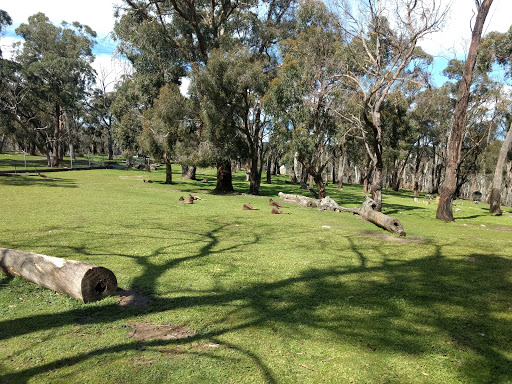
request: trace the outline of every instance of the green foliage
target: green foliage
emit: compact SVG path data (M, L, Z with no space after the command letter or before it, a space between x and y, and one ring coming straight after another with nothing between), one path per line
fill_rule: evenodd
M181 95L179 88L176 84L169 84L161 88L158 98L154 100L153 107L144 113L144 119L143 128L139 140L145 150L158 160L161 160L166 153L170 156L174 155L176 143L179 139L184 142L188 140L190 135L188 126L193 125L191 104L190 100Z
M17 278L0 277L0 339L2 380L9 383L106 382L141 383L171 382L176 383L278 383L401 382L414 383L507 382L511 380L510 347L510 274L512 270L509 207L501 218L489 215L487 205L458 201L457 223L441 223L435 219L435 204L413 203L411 191L385 192L383 212L401 219L409 235L403 242L351 214L320 211L287 204L288 215L270 215L268 196L275 198L278 191L301 193L299 187L286 183L286 178L276 177L271 185L262 184L262 197L243 195L221 196L206 193L214 187L215 170L200 169L197 177L210 179L209 184L183 180L172 186L163 184L164 172L151 172L152 184L143 183L145 172L105 170L53 173L47 179L30 176L0 177L0 210L7 219L0 222L0 233L9 233L1 247L25 250L106 266L116 274L120 288L137 290L151 299L148 307L119 307L117 295L95 303L85 304ZM345 207L358 206L364 199L360 186L346 184L343 192L328 186L328 194ZM133 324L156 328L171 326L181 331L159 338L133 339ZM177 203L189 191L205 199L188 206ZM234 183L237 189L247 188L244 173L236 173ZM249 202L260 211L242 211L242 204Z
M265 107L279 122L280 128L290 130L290 149L298 154L299 160L313 176L317 183L322 183L321 174L327 162L322 157L330 141L334 139L338 131L338 123L333 110L335 106L331 91L335 90L340 72L337 54L340 46L340 42L335 32L335 26L333 17L322 3L311 1L303 2L297 13L297 34L292 38L288 38L281 43L281 49L284 56L283 63L278 72L278 77L271 82L271 87L265 98Z

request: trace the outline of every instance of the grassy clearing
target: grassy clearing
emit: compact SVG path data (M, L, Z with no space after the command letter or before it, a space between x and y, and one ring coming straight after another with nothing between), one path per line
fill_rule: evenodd
M414 203L410 192L385 193L384 212L401 219L408 234L404 243L354 215L319 211L290 205L284 209L292 215L271 215L267 197L277 197L277 192L302 193L279 176L271 185L262 184L262 197L246 195L220 196L207 193L215 186L213 170L200 170L198 179L208 178L211 182L185 181L176 173L174 185L163 185L164 170L148 174L142 171L98 170L54 173L45 178L32 176L0 177L0 247L20 249L102 265L115 272L120 288L133 288L150 297L150 304L142 308L119 307L117 296L87 305L17 278L0 277L0 383L157 383L301 383L380 382L437 383L482 382L503 383L512 381L512 258L512 210L508 207L501 217L489 216L487 205L462 202L454 224L435 220L435 204ZM328 186L328 194L344 206L357 206L365 199L359 186L348 185L343 192ZM134 326L168 326L167 336L134 338ZM204 198L191 206L176 203L190 191ZM235 174L235 187L240 193L249 189L242 173ZM242 211L242 204L249 202L260 211ZM142 178L154 179L154 184L142 183Z
M0 155L0 172L25 173L37 174L39 172L46 172L49 168L47 165L47 158L44 156L33 156L17 152L8 152ZM119 161L109 161L107 156L100 154L94 155L90 154L85 156L77 156L72 162L70 157L64 157L63 161L60 163L59 168L71 168L75 169L95 167L100 166L106 162L112 165L119 163Z

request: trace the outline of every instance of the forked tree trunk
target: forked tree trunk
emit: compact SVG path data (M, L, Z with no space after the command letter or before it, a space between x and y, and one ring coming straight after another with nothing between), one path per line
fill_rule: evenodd
M214 191L217 193L229 193L234 192L234 189L232 183L231 163L228 160L217 165L217 180L216 187Z
M436 214L436 218L446 221L454 221L452 209L452 203L456 192L458 171L461 159L461 150L464 137L467 109L472 79L472 75L476 61L482 33L485 20L493 0L484 0L479 7L472 34L472 38L467 58L464 67L462 79L460 82L458 91L453 124L451 131L447 149L447 164L445 173L445 177L440 189L440 199Z
M490 213L496 215L501 215L502 213L500 206L501 202L501 188L503 176L503 172L505 165L508 151L509 151L512 145L512 123L509 130L500 150L500 151L495 171L493 179L489 201L490 205Z
M113 272L106 268L76 261L16 250L0 248L0 271L11 276L19 276L41 286L70 296L86 303L100 300L115 293L117 289L117 280Z
M182 179L192 180L196 180L196 166L191 165L191 166L181 164L182 172Z

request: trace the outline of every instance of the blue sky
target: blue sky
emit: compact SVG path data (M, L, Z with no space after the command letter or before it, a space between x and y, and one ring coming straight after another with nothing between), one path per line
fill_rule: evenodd
M111 74L111 81L116 81L126 69L126 65L111 56L115 48L115 43L108 37L114 25L114 4L120 4L121 0L48 0L23 0L19 1L5 0L0 0L0 9L7 11L13 20L13 24L0 41L4 55L8 52L8 48L17 37L14 32L15 28L21 23L27 22L28 17L38 12L44 12L54 24L58 25L63 21L71 22L76 21L88 25L98 33L97 44L93 50L96 55L95 68ZM436 57L432 72L435 85L439 86L443 84L446 79L441 74L449 59L454 58L464 59L471 35L470 24L474 9L474 0L439 0L444 5L451 4L451 12L442 31L431 35L419 44L427 51ZM494 0L486 22L485 32L495 31L506 32L512 23L512 0Z

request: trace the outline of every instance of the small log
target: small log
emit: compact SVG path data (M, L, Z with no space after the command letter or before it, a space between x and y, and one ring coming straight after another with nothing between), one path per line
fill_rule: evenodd
M303 196L301 195L286 194L279 191L278 195L284 202L297 204L304 207L312 207L317 208L320 200Z
M19 276L41 286L70 296L86 303L100 300L115 293L117 289L117 280L113 272L106 268L73 260L69 260L23 251L0 248L0 271L11 276Z

